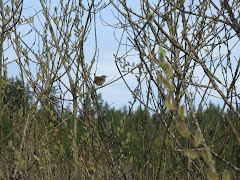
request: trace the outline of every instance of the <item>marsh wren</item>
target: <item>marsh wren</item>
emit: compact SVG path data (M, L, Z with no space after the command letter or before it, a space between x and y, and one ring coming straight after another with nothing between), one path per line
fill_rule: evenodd
M94 83L99 86L103 85L105 81L107 76L103 75L101 76L95 76L94 79Z

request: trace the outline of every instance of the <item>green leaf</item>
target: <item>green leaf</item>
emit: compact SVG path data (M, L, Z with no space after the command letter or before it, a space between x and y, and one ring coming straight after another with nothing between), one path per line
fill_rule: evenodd
M172 100L171 94L170 96L169 94L166 98L165 103L166 107L171 111L176 110L176 108Z
M192 159L192 160L200 158L199 157L199 155L195 152L189 149L186 149L185 148L184 153L188 158Z
M194 140L195 146L198 146L202 141L202 136L201 129L198 128L195 133Z
M183 105L181 105L179 111L179 115L182 120L184 119L185 113L185 106Z
M164 61L166 55L166 51L164 49L163 50L161 46L159 46L159 50L160 60L163 61Z
M173 74L172 68L171 67L169 63L165 63L164 68L165 69L163 69L165 73L167 76L167 77L171 78Z
M222 180L231 180L231 176L229 171L225 169L223 172L222 176Z
M179 121L178 119L176 122L177 129L183 137L189 138L190 136L190 134L184 123Z
M206 171L207 176L209 180L218 180L218 177L216 173L210 168L209 167Z
M211 156L211 152L210 154L209 148L205 148L203 151L203 158L205 162L209 165L211 162L211 158L212 160Z

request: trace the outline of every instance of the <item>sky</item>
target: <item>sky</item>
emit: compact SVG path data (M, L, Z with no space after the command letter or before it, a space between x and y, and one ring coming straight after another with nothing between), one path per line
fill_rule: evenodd
M117 52L118 44L114 36L114 32L119 39L121 34L121 30L114 30L114 28L105 25L101 20L101 18L109 24L113 24L117 22L113 14L117 15L116 11L112 7L108 7L96 15L97 38L98 46L98 62L96 75L100 76L105 74L107 77L106 81L107 83L120 77L115 62L114 54ZM102 94L103 99L109 103L111 107L120 108L125 105L129 105L128 102L132 100L132 96L130 92L122 80L121 79L109 85L97 90L97 92ZM95 50L95 46L94 31L91 31L89 35L87 40L84 45L85 61L89 64L91 61ZM30 16L39 12L41 5L40 6L39 0L30 1L32 0L24 0L24 6L22 15L26 17ZM19 75L20 69L16 63L12 63L8 65L8 77ZM136 84L136 79L132 76L126 76L126 80L133 89ZM199 76L200 81L202 77L198 75L204 74L202 68L197 67L194 75L197 77ZM6 54L10 61L17 57L9 49ZM37 39L33 32L30 36L26 36L28 42L30 43ZM137 8L140 6L134 1L128 1L127 3L133 8ZM30 30L23 25L18 27L23 34ZM221 99L217 98L209 98L213 101L218 103L222 103ZM37 28L41 29L41 25L37 19L35 24ZM70 87L66 75L62 80ZM121 48L119 54L122 55L127 51L123 48ZM92 74L92 80L95 70L96 66L94 66ZM207 78L203 79L204 84L208 83ZM56 4L59 1L52 1L52 6ZM217 72L217 76L221 77L221 71ZM33 67L31 72L35 72L35 67ZM39 19L43 18L39 13ZM216 92L212 91L213 95ZM238 54L237 49L235 53ZM218 54L216 51L216 56Z
M111 23L116 22L113 18L112 12L112 8L105 8L102 12L97 14L96 19L97 34L98 50L98 62L96 76L106 75L107 77L106 81L107 83L120 77L117 68L115 64L115 59L113 55L117 51L118 44L114 36L114 29L111 27L103 25L100 19L100 15L106 22ZM101 93L103 98L111 107L120 108L128 104L132 96L130 92L127 88L121 79L108 86L106 86L97 90L97 93ZM24 0L24 3L22 15L23 17L27 17L31 16L35 14L40 11L41 5L39 0ZM95 44L94 31L90 31L88 38L84 45L85 61L89 64L92 59L95 49ZM8 77L12 77L19 76L20 69L17 63L14 62L8 65ZM31 33L30 35L26 36L25 41L30 44L34 42L37 38L35 34ZM12 52L13 50L9 49L4 55L8 57L9 61L16 59L17 56ZM30 27L26 27L26 25L22 25L17 28L23 34L27 33L30 29ZM42 27L37 18L35 18L35 25L37 29L41 31ZM31 73L32 71L34 76L36 72L36 66L30 64L31 68ZM126 77L126 78L130 84L135 84L134 79L130 77ZM66 76L62 79L69 87L70 85ZM93 69L91 78L93 79L96 66ZM40 20L44 19L40 12L38 14ZM57 1L52 1L52 6L54 6ZM69 93L67 98L71 98ZM37 47L32 49L37 49Z

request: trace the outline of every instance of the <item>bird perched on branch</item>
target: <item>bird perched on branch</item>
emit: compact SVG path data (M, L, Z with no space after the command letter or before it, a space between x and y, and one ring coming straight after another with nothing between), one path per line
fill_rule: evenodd
M95 76L94 79L94 83L99 86L103 85L105 81L107 76L103 75L101 76Z

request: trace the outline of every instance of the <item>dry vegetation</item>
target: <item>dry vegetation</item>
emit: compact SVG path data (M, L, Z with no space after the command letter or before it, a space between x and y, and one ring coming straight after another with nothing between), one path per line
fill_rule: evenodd
M0 148L0 179L208 179L239 179L240 173L239 99L239 82L240 68L239 50L240 28L240 2L233 0L198 0L176 0L172 1L162 0L155 1L139 0L134 3L124 0L107 1L85 0L61 0L56 4L48 0L36 0L41 4L40 11L35 12L29 8L33 15L27 16L23 13L25 0L0 0L0 88ZM91 77L97 72L94 68L98 62L98 29L95 22L99 20L108 27L114 30L118 46L112 58L119 72L119 77L100 87L95 86ZM104 88L118 82L122 79L133 96L126 109L117 110L106 105L97 92L97 88ZM96 49L90 62L85 59L85 45L88 41L89 34L94 34L95 42L92 47ZM20 68L19 79L8 79L8 72L14 70L6 68L13 63ZM112 21L108 23L108 18L98 15L109 8L112 10ZM126 77L135 78L135 87L131 86ZM222 103L218 106L208 102L213 99ZM137 110L133 108L135 104L140 104Z

